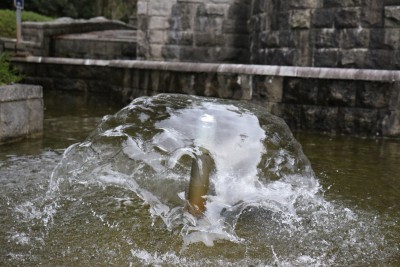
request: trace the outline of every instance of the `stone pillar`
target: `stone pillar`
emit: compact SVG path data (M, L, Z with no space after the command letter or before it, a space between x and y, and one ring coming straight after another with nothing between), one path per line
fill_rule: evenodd
M169 1L139 0L137 5L138 19L138 58L141 59L174 61L244 63L249 63L249 40L247 24L250 8L250 0L228 0L218 1L210 0L206 1L196 0L175 0Z
M15 85L0 86L0 144L17 140L32 136L36 136L42 134L43 128L43 100L42 87L38 86L18 84L13 84Z

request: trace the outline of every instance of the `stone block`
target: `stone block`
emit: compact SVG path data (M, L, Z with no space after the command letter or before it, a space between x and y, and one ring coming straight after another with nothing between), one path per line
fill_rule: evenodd
M394 62L393 66L393 69L398 70L400 70L400 50L395 50L397 51L394 51L392 58L393 64Z
M365 68L376 69L394 69L396 63L393 51L385 49L369 49L368 54L368 55L365 60Z
M218 97L219 82L218 81L218 75L214 73L208 73L206 78L205 81L205 85L204 96L213 97Z
M193 43L193 32L191 31L170 31L169 30L168 35L169 33L168 44L183 45L192 45Z
M290 104L280 104L281 108L281 110L280 114L289 127L289 128L293 130L296 129L304 129L305 125L304 120L305 122L302 106L298 105Z
M339 35L340 43L340 48L346 49L357 48L368 48L369 46L369 35L370 31L365 29L359 28L355 28L357 29L345 29L341 30Z
M181 48L180 59L181 61L192 62L211 62L216 59L215 58L210 56L210 49L205 47L192 47L184 46L182 47Z
M205 5L205 15L212 16L225 16L229 7L229 5L227 4L218 4L208 3L206 4Z
M255 76L253 79L253 99L260 101L274 103L281 103L283 98L283 93L284 89L283 82L283 77L261 76Z
M378 82L367 82L364 86L359 88L357 94L357 106L363 108L372 108L376 109L389 108L393 88L388 83Z
M292 29L306 29L310 28L311 22L311 10L293 10L290 12L289 19L289 24Z
M148 13L147 5L148 1L143 1L139 0L138 2L137 0L137 15L147 15Z
M253 14L257 14L265 12L267 8L267 2L271 2L267 0L254 0L252 3L252 12Z
M312 105L316 105L318 98L318 89L319 87L318 80L314 79L307 79L309 80L294 78L286 78L284 84L283 89L284 87L282 102L286 103L297 104Z
M26 137L40 135L43 130L43 104L42 87L29 85L16 84L0 87L0 143L10 142L18 140Z
M327 8L338 7L347 7L360 6L362 1L360 0L323 0L323 7Z
M195 20L195 24L194 29L195 31L204 32L213 32L217 34L222 34L223 32L223 27L224 19L219 17L212 17L214 18L208 17L197 17Z
M296 54L297 53L296 49L278 48L280 49L265 49L265 58L262 64L275 65L282 65L291 66L295 64L295 60Z
M252 99L253 85L253 76L251 75L247 75L241 74L240 76L239 74L238 83L240 84L241 88L241 100L250 100Z
M163 44L167 43L168 38L167 37L167 32L163 30L153 30L149 31L149 41L153 44Z
M385 29L385 35L384 42L387 46L389 49L398 50L400 49L400 24L398 28L391 28Z
M332 12L332 9L317 9L313 11L312 22L313 27L318 28L333 28L334 24L334 12Z
M386 27L400 27L400 4L397 6L386 6L384 10L384 22Z
M361 16L361 8L357 7L353 8L341 8L336 12L335 13L335 26L338 28L357 28L360 26Z
M224 19L222 23L222 32L224 33L243 34L248 34L248 30L247 21L241 20Z
M161 16L150 16L148 20L148 26L147 24L148 30L166 30L170 28L169 22L170 22L169 18Z
M289 7L292 8L307 9L311 8L314 9L320 7L320 1L312 0L289 0Z
M378 8L373 8L372 9L370 5L365 6L367 7L362 8L361 21L361 23L362 27L369 28L375 28L379 27L379 28L384 26L384 21L382 13L382 7ZM373 1L373 3L382 3L379 1Z
M400 49L400 28L387 28L385 29L371 29L371 37L370 48L375 49L382 49L395 50Z
M232 98L235 93L235 91L240 91L240 86L237 82L237 75L219 74L217 76L218 85L217 90L218 93L218 97L223 98Z
M294 35L292 30L282 30L284 31L279 31L279 43L281 47L293 48L297 45L295 45Z
M368 49L351 49L349 50L341 50L340 53L340 58L339 63L340 61L339 67L352 68L363 68L365 63L365 60L368 55Z
M292 12L296 12L296 10L288 12L279 12L278 15L274 15L274 19L271 22L271 28L274 30L288 30L292 29L291 21L292 17ZM307 10L299 10L298 12L295 16L293 23L296 23L296 19L298 18L298 23L300 23L303 19L306 25L307 24L307 20L301 17L301 12L307 12ZM273 25L276 24L276 26Z
M246 21L249 19L250 13L250 5L246 3L235 2L229 6L228 10L228 14L227 18L230 19L238 20L242 21Z
M220 48L212 49L210 55L210 61L217 62L227 63L232 62L244 63L248 63L249 55L247 49L234 48L230 47L222 47L224 48Z
M161 58L171 60L176 60L180 59L181 51L181 46L177 45L166 45L161 48Z
M387 49L388 47L386 43L385 45L385 30L383 29L377 28L379 29L370 29L370 44L369 48L372 49Z
M339 133L348 134L352 134L356 133L356 129L355 116L353 113L353 109L351 108L339 108L338 113L338 119L337 128Z
M393 137L397 137L400 136L400 111L396 110L397 111L389 111L385 116L382 122L382 132L383 136Z
M153 59L157 59L159 60L163 58L163 52L162 54L163 45L153 44L149 47L150 58L151 57Z
M193 21L191 17L184 15L186 16L174 16L169 18L169 23L171 32L172 31L193 31Z
M202 33L204 32L197 32L199 33L195 33L194 40L195 45L198 46L207 46L211 47L216 46L223 46L225 41L224 36L222 35L215 35L214 33L210 32Z
M334 29L316 29L312 31L313 33L314 44L316 48L332 48L339 47L339 42L338 33L339 32Z
M139 38L139 34L142 33L147 32L148 27L149 17L144 15L138 15L138 29L137 27L138 41L142 40Z
M276 48L280 47L279 40L279 31L272 31L268 32L263 32L259 34L259 37L260 47L265 48Z
M170 1L148 1L147 4L147 15L154 16L169 16L171 15L171 11L173 6L176 2L176 0L172 0ZM139 5L138 3L138 7L139 9Z
M304 115L303 128L306 129L313 130L321 132L326 132L331 133L336 131L337 127L338 107L329 107L302 105L302 111Z
M247 50L248 49L250 45L250 41L248 37L248 35L242 34L224 34L223 36L224 44L226 47L230 47L246 49Z
M329 80L324 80L323 82L321 81L318 94L318 101L319 105L328 106L354 107L356 103L356 96L359 83L351 81Z
M378 110L376 109L353 109L354 114L356 115L355 119L356 128L356 132L358 135L365 136L377 136L381 135L382 131L381 122L378 117L380 115Z
M338 116L338 130L340 133L349 134L360 136L382 136L382 123L383 116L379 110L358 108L340 108Z

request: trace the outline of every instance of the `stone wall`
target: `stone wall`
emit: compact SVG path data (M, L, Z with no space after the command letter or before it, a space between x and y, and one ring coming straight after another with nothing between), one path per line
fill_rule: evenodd
M140 59L178 61L246 63L270 65L305 66L351 68L382 69L400 69L400 2L391 0L230 0L210 0L204 1L188 0L157 1L151 0L138 0L138 54Z
M58 57L80 58L95 59L136 59L136 31L132 30L110 30L108 31L97 31L88 33L74 34L69 34L57 36L52 40L53 44L53 56Z
M357 134L363 136L394 136L400 129L400 83L384 82L331 80L319 79L285 79L283 86L284 87L281 104L281 115L292 129L301 129L312 130L318 132L334 132L346 134Z
M333 67L379 69L400 69L400 2L391 0L273 0L254 0L251 17L249 22L251 41L251 61L256 64L287 65L325 67Z
M95 60L44 58L15 58L14 63L26 76L26 82L40 84L49 90L78 90L106 94L115 99L121 99L126 103L139 96L163 93L180 93L252 101L267 108L274 114L284 118L292 130L299 129L321 132L353 134L363 136L387 136L400 137L400 71L388 71L321 68L265 66L251 65L192 63L146 61Z
M191 0L177 0L165 1L139 0L137 4L138 34L138 59L204 62L226 62L249 63L250 56L247 23L250 13L250 0L213 0L209 1Z
M101 17L88 20L75 20L68 18L63 18L48 22L24 22L22 25L22 30L23 42L22 43L32 55L45 56L54 56L54 44L53 39L57 36L74 33L82 33L95 31L116 30L132 30L132 28L124 23L117 21L108 20Z
M17 140L27 137L41 134L43 130L43 102L42 87L38 86L18 84L13 84L15 85L0 86L0 144Z

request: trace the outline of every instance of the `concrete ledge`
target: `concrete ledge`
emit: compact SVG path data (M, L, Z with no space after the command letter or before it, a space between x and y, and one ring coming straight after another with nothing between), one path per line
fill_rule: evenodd
M372 81L384 81L391 82L400 81L400 71L394 70L351 69L339 68L296 67L288 66L255 65L245 64L228 64L206 63L171 62L161 61L124 60L100 60L86 59L66 58L44 57L32 57L16 58L12 59L15 62L40 63L50 64L98 66L105 67L128 68L169 71L186 72L215 73L238 74L255 75L285 77L310 78L323 79L349 80Z
M15 85L0 86L0 144L19 140L28 137L41 135L43 131L43 100L42 87L38 86L18 84L13 84Z

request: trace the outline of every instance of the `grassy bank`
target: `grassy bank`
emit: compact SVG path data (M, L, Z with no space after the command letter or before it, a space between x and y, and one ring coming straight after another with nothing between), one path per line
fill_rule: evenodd
M0 10L0 37L4 37L15 38L16 36L16 14L15 10ZM52 18L28 11L22 11L22 21L46 21L53 20L53 18Z

